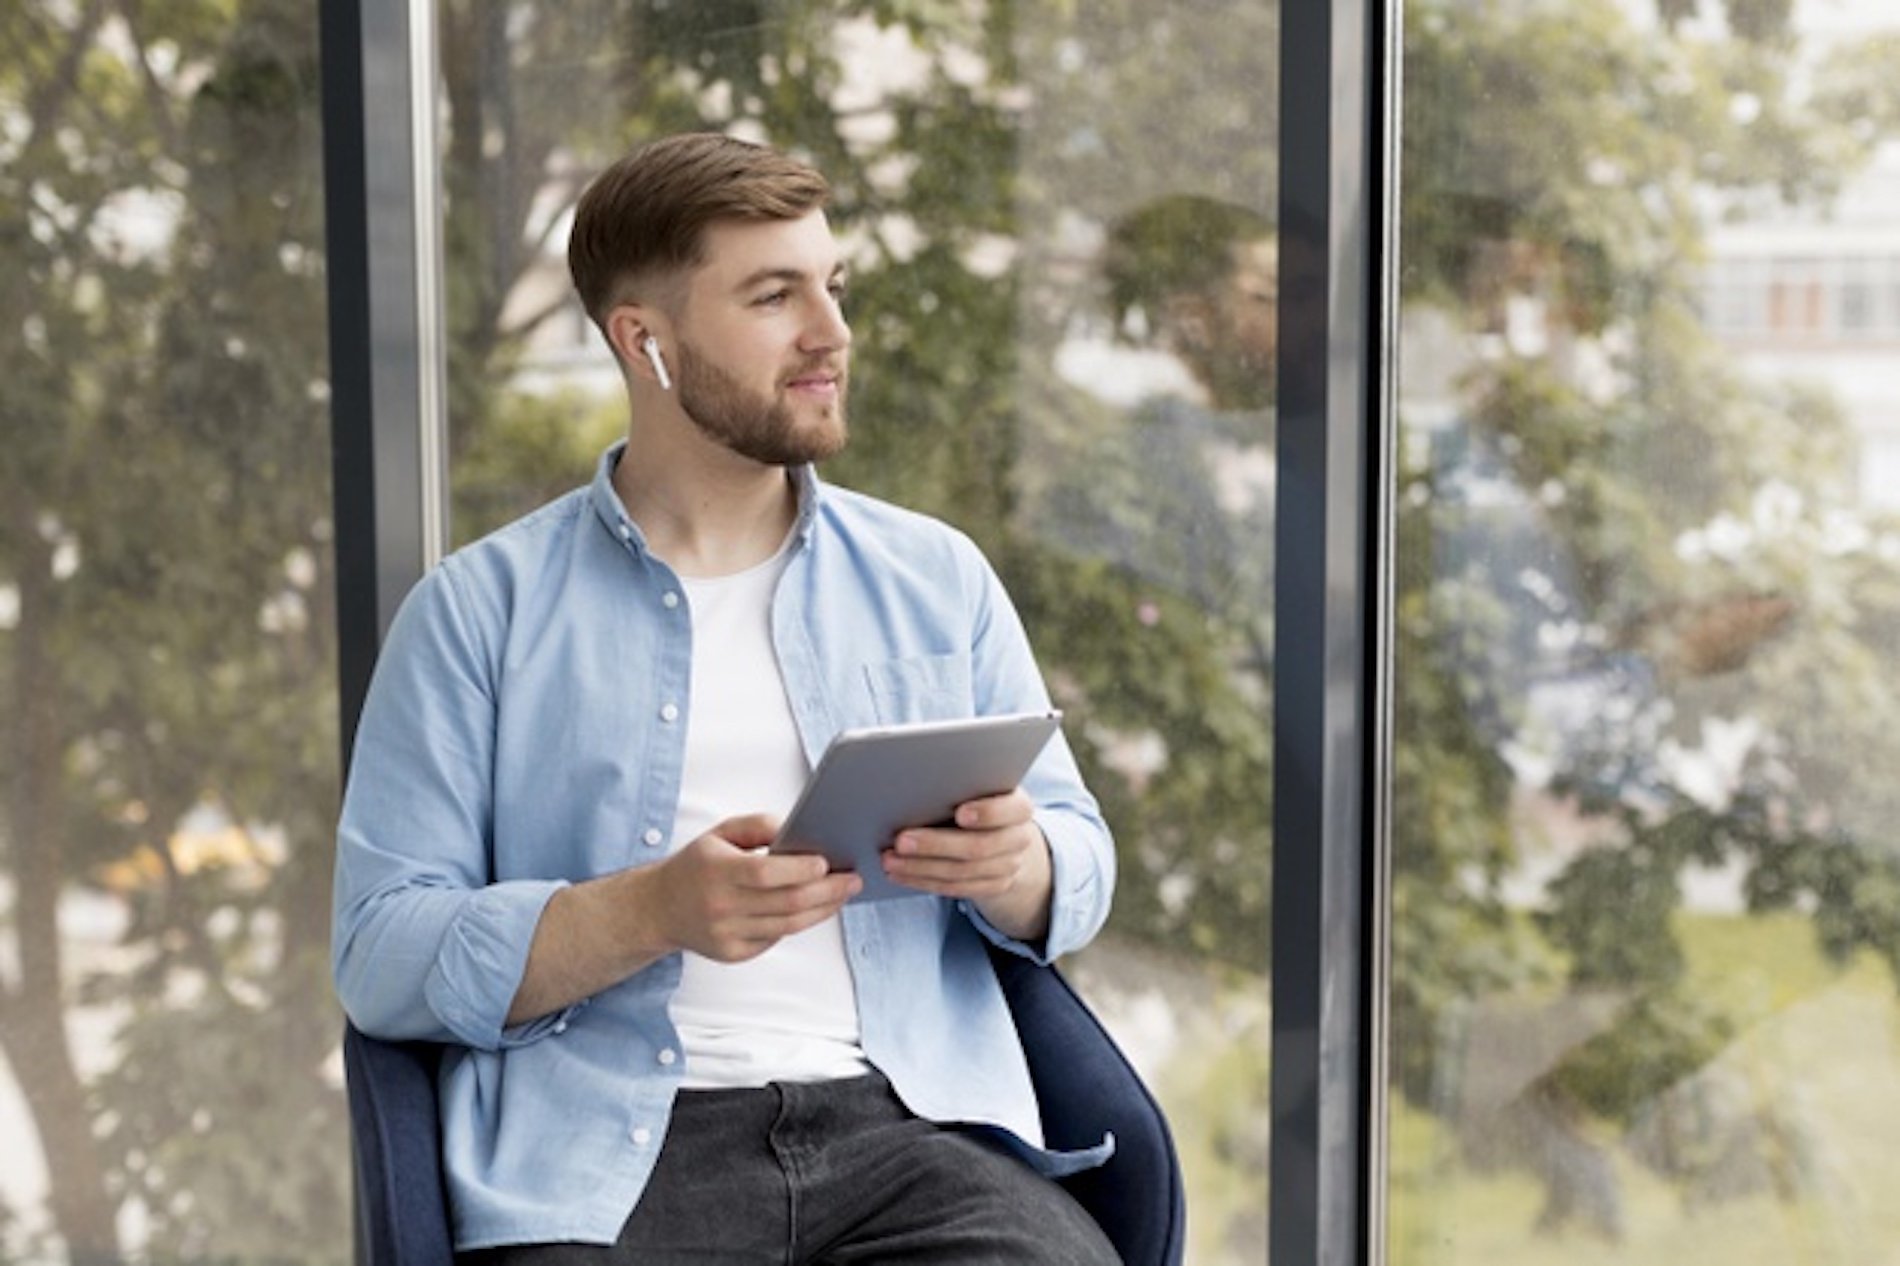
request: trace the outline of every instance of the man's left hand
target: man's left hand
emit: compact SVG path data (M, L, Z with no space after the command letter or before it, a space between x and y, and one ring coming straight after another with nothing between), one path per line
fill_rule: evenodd
M906 829L883 855L884 874L899 885L952 898L970 900L998 930L1021 941L1038 940L1047 930L1053 869L1047 841L1033 819L1033 802L1019 789L1006 794L966 802L957 808L954 827Z

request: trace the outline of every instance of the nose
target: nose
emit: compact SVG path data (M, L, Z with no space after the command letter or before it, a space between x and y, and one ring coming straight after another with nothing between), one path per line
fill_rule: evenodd
M804 334L802 351L815 353L847 350L852 341L852 334L838 298L827 291L814 307L812 320L808 324Z

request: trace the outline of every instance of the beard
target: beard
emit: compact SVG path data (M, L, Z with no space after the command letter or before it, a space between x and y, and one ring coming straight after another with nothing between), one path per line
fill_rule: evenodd
M790 403L751 391L728 372L698 354L682 340L677 349L679 403L683 412L707 437L734 452L762 464L787 467L822 461L838 453L846 443L848 432L845 410L847 377L840 369L835 410L802 427Z

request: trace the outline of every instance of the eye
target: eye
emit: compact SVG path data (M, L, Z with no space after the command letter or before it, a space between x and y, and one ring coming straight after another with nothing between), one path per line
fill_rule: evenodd
M848 290L846 282L840 278L829 283L827 289L834 302L842 306L847 296Z
M781 306L789 299L790 293L789 289L781 288L760 296L754 300L755 306L768 307L776 307Z

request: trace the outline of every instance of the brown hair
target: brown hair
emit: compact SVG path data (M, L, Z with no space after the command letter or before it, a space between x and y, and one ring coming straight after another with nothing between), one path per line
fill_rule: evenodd
M689 269L702 263L705 228L720 220L760 221L797 219L827 204L830 187L818 171L775 150L714 133L678 134L644 145L617 161L593 180L578 203L568 249L569 271L587 313L604 331L606 314L626 298L629 284L646 284L658 274Z

